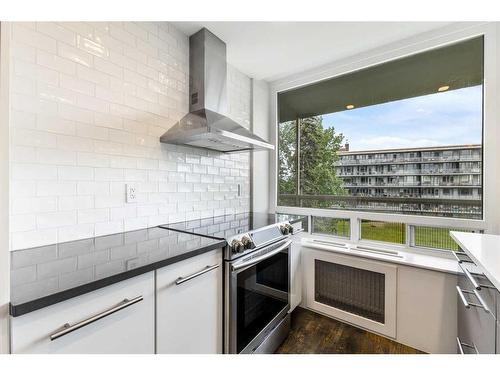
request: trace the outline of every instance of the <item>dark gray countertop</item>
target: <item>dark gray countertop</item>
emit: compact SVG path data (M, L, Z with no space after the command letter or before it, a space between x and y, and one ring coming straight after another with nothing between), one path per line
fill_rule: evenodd
M157 227L146 229L33 248L11 252L11 299L10 312L12 316L18 316L74 297L191 257L225 246L225 241Z

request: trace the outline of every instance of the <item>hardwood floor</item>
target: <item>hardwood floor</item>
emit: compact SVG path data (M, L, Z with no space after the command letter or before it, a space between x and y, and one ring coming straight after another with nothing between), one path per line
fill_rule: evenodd
M396 342L381 336L363 330L302 308L296 308L292 314L292 328L288 337L276 351L277 354L423 354L423 352Z

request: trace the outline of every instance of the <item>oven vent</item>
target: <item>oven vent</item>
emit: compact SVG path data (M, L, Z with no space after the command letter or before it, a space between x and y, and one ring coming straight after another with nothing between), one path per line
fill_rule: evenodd
M385 275L380 273L315 259L315 301L374 321L381 323L385 323Z

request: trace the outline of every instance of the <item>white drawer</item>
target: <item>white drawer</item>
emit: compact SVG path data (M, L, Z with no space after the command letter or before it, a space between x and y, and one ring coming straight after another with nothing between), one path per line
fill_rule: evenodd
M126 280L39 310L11 319L11 352L16 353L37 353L41 354L50 353L90 354L97 353L154 353L154 271ZM113 307L122 306L125 299L132 300L137 297L138 301L104 317L72 331L58 338L51 339L51 335L61 330L65 324L74 325L92 318L101 313L110 312Z
M157 354L216 354L222 352L222 251L218 249L157 270Z
M484 288L479 291L476 291L487 305L489 311L485 310L481 305L481 301L476 296L474 292L474 288L465 275L458 276L458 287L462 292L463 297L460 296L457 300L458 322L458 338L462 344L462 348L465 354L475 354L476 352L480 354L491 354L495 353L495 330L496 326L495 317L495 297L492 290ZM465 307L462 299L464 297L469 304L469 308Z

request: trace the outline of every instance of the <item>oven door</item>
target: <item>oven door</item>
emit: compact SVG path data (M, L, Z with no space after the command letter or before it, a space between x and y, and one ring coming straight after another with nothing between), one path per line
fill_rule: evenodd
M226 264L226 302L225 353L253 353L263 341L282 320L286 315L289 309L289 302L290 284L289 277L291 240L285 240L256 251L240 259Z

